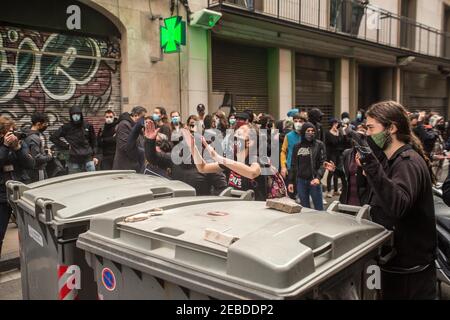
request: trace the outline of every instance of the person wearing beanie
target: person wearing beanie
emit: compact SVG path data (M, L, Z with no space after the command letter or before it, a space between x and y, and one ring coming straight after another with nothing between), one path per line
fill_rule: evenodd
M292 193L294 190L294 184L297 185L298 196L303 207L311 208L309 197L312 198L315 210L323 210L322 188L321 181L325 172L324 165L326 158L326 149L324 143L316 138L316 126L310 122L304 123L300 131L301 141L294 147L291 164L291 169L289 172L289 179L288 191Z
M324 133L323 131L321 122L324 114L321 110L317 108L312 108L308 113L308 121L314 125L316 130L315 129L316 138L320 140L320 141L324 141Z

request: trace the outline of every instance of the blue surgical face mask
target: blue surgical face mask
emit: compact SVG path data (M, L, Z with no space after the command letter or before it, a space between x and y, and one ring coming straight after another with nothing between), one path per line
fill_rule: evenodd
M153 121L157 122L161 120L161 119L160 115L156 114L153 114L152 117Z
M81 119L81 115L79 114L73 114L71 117L74 122L79 122Z
M174 116L176 117L172 117L172 122L175 126L176 125L180 123L180 117L178 116Z

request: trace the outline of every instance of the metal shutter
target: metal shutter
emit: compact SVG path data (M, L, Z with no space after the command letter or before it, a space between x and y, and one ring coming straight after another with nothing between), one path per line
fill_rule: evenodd
M18 127L29 127L31 116L34 112L44 112L50 117L50 124L47 135L58 129L61 125L69 120L69 109L75 105L81 106L85 119L92 123L97 130L103 123L104 111L110 108L119 115L121 111L120 68L120 44L115 41L87 37L67 35L5 26L0 26L0 115L10 116L17 123Z
M334 61L331 59L322 58L318 57L296 54L295 76L296 80L296 105L309 110L315 107L319 108L324 114L322 125L327 126L328 120L334 116L335 109L334 104Z
M267 49L258 47L251 47L219 39L213 38L212 43L212 86L213 92L218 92L229 93L232 98L232 103L237 111L242 111L248 108L253 110L257 114L261 112L268 112L268 84Z
M447 89L447 79L443 76L421 73L405 72L403 79L403 104L412 112L420 110L439 112L443 117L447 115L448 98Z

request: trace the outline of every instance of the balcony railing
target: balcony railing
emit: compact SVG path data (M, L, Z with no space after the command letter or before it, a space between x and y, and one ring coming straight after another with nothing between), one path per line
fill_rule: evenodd
M431 56L450 58L450 33L445 33L429 26L424 25L416 21L368 4L361 0L207 0L210 8L218 5L233 7L266 16L345 35L392 47L406 49L414 52Z

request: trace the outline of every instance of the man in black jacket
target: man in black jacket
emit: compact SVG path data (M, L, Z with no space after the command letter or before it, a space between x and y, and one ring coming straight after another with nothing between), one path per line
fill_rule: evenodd
M48 147L45 135L42 133L47 129L49 120L45 114L40 113L36 113L31 116L32 127L28 132L25 141L29 148L31 155L35 161L35 167L31 170L28 171L29 179L28 183L36 182L43 180L47 178L46 166L53 158L52 154Z
M113 170L135 170L140 173L142 169L142 164L140 160L140 156L139 149L135 141L132 150L130 150L129 138L136 123L141 119L145 117L147 110L141 106L137 106L132 109L130 113L126 112L119 117L119 122L116 129L116 149L113 166Z
M58 147L63 150L69 150L68 168L70 174L89 171L95 171L95 166L98 161L95 157L96 141L96 136L93 126L84 120L81 108L77 106L73 106L70 110L70 122L63 125L50 137L50 140ZM64 138L67 142L65 142L60 138Z
M7 200L6 185L5 185L8 180L13 180L25 182L28 177L26 170L33 169L35 162L29 152L28 146L14 134L15 126L14 122L7 118L0 116L0 256L3 241L7 228L11 213L11 209L8 204Z
M301 139L299 143L295 145L292 156L291 169L289 172L289 182L288 191L294 193L294 184L297 184L297 192L302 206L310 208L310 195L313 201L315 210L323 211L322 190L321 181L325 172L324 164L326 159L326 149L324 143L316 138L315 126L311 123L307 122L301 127Z
M97 141L98 139L98 151L101 156L100 161L100 170L112 170L116 148L116 127L118 123L118 119L115 117L115 113L111 110L107 110L105 113L105 123L102 129L99 130Z
M386 101L374 105L367 111L367 120L368 134L373 141L386 154L388 166L384 169L373 152L358 152L357 161L364 171L370 189L369 202L373 221L380 224L393 231L394 235L394 247L396 254L382 269L381 280L383 299L436 299L436 273L435 264L437 245L436 225L432 189L431 166L424 154L419 141L412 133L410 129L409 119L403 106L393 101Z

